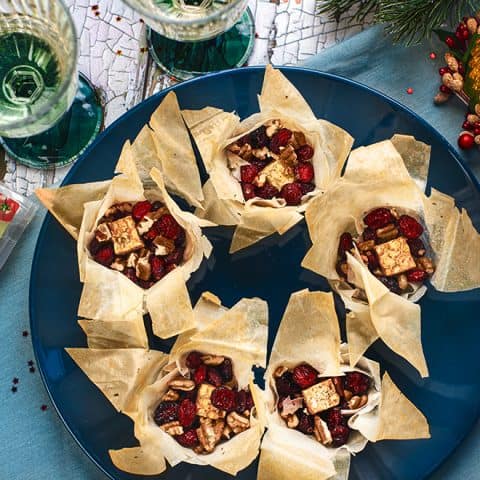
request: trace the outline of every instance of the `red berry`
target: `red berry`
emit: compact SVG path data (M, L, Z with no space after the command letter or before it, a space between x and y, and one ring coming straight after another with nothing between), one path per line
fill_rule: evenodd
M249 183L243 183L242 185L242 189L245 200L248 200L253 198L256 197L255 188L253 184Z
M224 382L230 382L233 378L233 368L231 360L229 358L225 358L225 360L218 367L218 369L222 377Z
M346 425L338 425L331 430L331 433L334 447L339 447L347 443L350 431L350 428Z
M94 237L93 237L88 247L90 254L94 257L102 247L103 245Z
M152 256L150 259L151 271L152 278L156 281L158 281L165 276L166 272L165 265L165 261L160 257L156 256Z
M299 385L301 389L306 389L318 382L318 371L310 365L306 364L296 366L293 370L293 380Z
M105 266L109 266L113 263L114 257L114 250L112 246L111 245L108 245L101 247L95 255L94 258L95 261Z
M398 225L401 233L408 239L412 239L417 238L421 236L424 230L421 224L414 218L408 215L402 215L398 221Z
M197 369L202 363L201 357L202 355L200 352L196 351L191 351L187 356L185 361L187 368L192 369Z
M296 429L303 433L308 435L312 435L314 430L314 417L300 410L296 412L296 416L297 415L299 419L299 423Z
M192 400L187 398L182 401L179 406L178 411L178 419L180 423L183 427L190 427L194 423L196 416L197 411L196 404Z
M176 421L178 418L178 404L174 402L170 401L164 401L159 404L156 409L153 416L154 420L157 425L162 425L169 422Z
M249 138L251 146L256 149L259 148L263 148L264 146L268 146L269 140L268 136L266 134L266 128L265 126L261 126L249 134Z
M196 385L198 385L205 382L207 377L207 366L203 364L202 363L195 371L193 375L193 379Z
M428 273L420 269L414 269L406 273L408 282L422 282L428 278Z
M145 215L149 212L150 212L152 208L152 204L148 201L141 201L143 202L139 202L133 207L132 212L132 216L134 220L138 222L138 221L142 220Z
M452 90L448 87L445 85L441 85L439 88L439 89L442 93L451 94L452 92Z
M298 205L301 203L301 199L303 195L302 189L299 183L293 182L295 183L289 183L284 185L281 190L280 195L286 201L287 205Z
M286 397L300 392L300 389L293 379L293 375L291 371L287 371L280 377L275 379L276 388L279 395L280 396Z
M180 435L176 436L175 437L178 443L184 447L189 448L193 448L199 444L199 442L197 434L195 429L192 429L187 431Z
M328 427L330 431L331 430L337 426L346 424L346 420L345 418L341 413L341 409L339 408L332 408L326 412L326 416L325 419Z
M412 255L416 257L420 257L424 255L426 251L426 250L425 246L423 242L420 238L417 238L413 239L408 239L407 241Z
M213 385L217 387L218 387L223 384L223 380L219 372L216 368L210 366L207 370L207 381Z
M305 195L315 190L315 185L312 183L302 183L300 184L302 191L303 195Z
M245 165L241 166L240 170L241 176L241 181L245 183L252 183L255 179L258 173L258 169L255 165L251 164L247 164L249 165Z
M292 132L288 129L282 128L275 133L271 139L270 144L270 148L274 153L279 154L280 152L280 147L287 145L292 136Z
M365 216L363 220L366 225L371 228L375 230L384 227L395 220L392 214L389 209L385 208L377 208Z
M368 267L370 271L374 271L378 269L380 265L379 264L378 256L377 256L376 252L372 251L367 251L364 253L368 260Z
M341 236L340 238L338 250L338 256L344 260L346 257L346 252L347 252L354 248L354 246L353 239L351 234L347 232L344 232Z
M474 136L472 134L468 133L462 133L458 138L458 144L461 149L471 149L475 144Z
M181 264L183 260L184 250L184 248L177 248L172 252L165 257L165 263L168 265L177 265L177 266Z
M362 395L367 393L370 386L370 378L366 375L362 373L358 372L347 372L345 376L345 389L351 391L355 395Z
M261 198L266 199L270 199L275 197L278 196L279 192L277 189L268 182L264 182L266 183L261 187L256 188L256 195Z
M312 164L310 163L299 163L295 168L296 179L300 182L303 183L311 183L314 177L314 169Z
M220 409L224 410L228 412L235 410L236 406L236 392L224 386L219 386L212 392L211 397L211 401L214 406Z
M297 159L300 161L306 161L312 158L314 154L314 150L310 145L306 144L296 149Z
M364 229L362 236L364 241L372 240L376 240L376 234L375 230L372 229L368 227Z
M182 232L182 228L171 214L164 214L156 223L156 230L163 236L169 239L175 240Z
M474 125L469 122L466 120L465 120L462 125L462 129L465 130L469 130L469 131L474 129Z
M475 136L476 136L480 135L480 128L475 127L473 130L474 137Z
M250 137L247 133L247 135L245 135L236 141L236 143L240 146L242 146L248 143L249 145L250 143Z
M411 95L412 94L414 93L414 89L411 87L410 87L406 89L407 94Z
M447 36L445 40L445 42L449 48L454 48L456 44L456 43L455 39L451 36Z
M450 69L446 66L445 67L441 67L439 70L439 75L443 77L444 74L449 73L450 73Z
M251 394L250 390L241 390L237 392L236 397L236 410L238 413L242 413L253 408L254 404L252 395Z

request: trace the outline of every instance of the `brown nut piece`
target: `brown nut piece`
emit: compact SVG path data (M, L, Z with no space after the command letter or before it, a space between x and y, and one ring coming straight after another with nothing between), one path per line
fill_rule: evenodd
M434 273L435 269L433 263L431 259L427 257L421 257L416 259L417 266L423 270L430 275Z
M172 436L182 435L184 432L183 427L180 423L179 421L172 421L160 426L161 429L167 433Z
M287 416L286 421L287 427L292 429L296 428L299 424L299 419L297 415L295 414L291 414Z
M282 376L282 375L288 371L288 367L284 366L280 366L276 368L273 374L274 378L278 378Z
M199 441L205 452L210 453L213 451L216 445L220 441L224 428L225 424L223 420L219 420L215 421L211 419L204 418L200 420L200 426L197 430L197 434Z
M123 202L112 206L107 209L104 215L104 217L110 217L114 215L119 213L123 214L127 214L132 212L133 207L132 203L128 202Z
M111 240L112 236L109 228L107 224L108 223L102 223L100 224L99 224L95 232L95 237L96 239L99 243L103 243L108 241Z
M110 266L111 269L121 272L124 271L125 267L125 261L117 257L114 261Z
M326 423L319 416L315 415L314 418L314 433L316 440L326 446L331 444L333 440L330 432Z
M172 389L174 390L187 391L191 391L195 389L195 382L192 380L190 380L182 378L178 378L169 382L168 386Z
M266 123L266 129L265 134L266 132L267 137L271 138L280 128L281 126L280 120L275 119L270 121Z
M231 428L227 425L226 425L223 430L222 435L225 439L229 440L232 434L232 432Z
M177 401L180 397L179 393L173 390L169 389L163 396L161 399L162 403L164 401Z
M376 230L376 234L377 238L383 241L386 241L391 240L397 237L398 237L399 233L398 229L392 224L390 224L385 227Z
M358 249L363 252L364 251L368 251L373 249L375 245L375 241L373 240L369 240L367 241L359 242L357 245Z
M217 366L221 365L224 361L226 357L221 356L211 355L203 355L201 358L202 362L209 366Z
M361 400L360 396L354 395L356 396L352 396L352 398L348 401L348 405L349 409L354 410L358 408L360 408L359 407Z
M148 281L151 275L151 265L149 260L150 256L151 255L147 255L140 258L139 259L137 263L135 268L136 272L135 272L137 277L141 279L141 280Z
M344 396L343 377L333 377L332 380L336 390L339 396L342 397Z
M398 281L399 288L402 290L406 290L407 289L409 285L407 277L405 274L400 274L397 279Z
M250 423L249 419L241 415L236 412L232 412L227 415L226 420L228 425L232 430L236 434L240 433L246 430L250 427Z
M345 389L344 392L344 397L347 402L353 397L353 393L350 391Z

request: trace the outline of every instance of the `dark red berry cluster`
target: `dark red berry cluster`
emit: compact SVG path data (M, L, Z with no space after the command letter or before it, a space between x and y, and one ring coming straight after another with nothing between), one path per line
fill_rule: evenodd
M177 390L173 383L170 389L162 398L155 410L153 417L156 424L161 427L171 424L174 429L171 434L182 446L193 449L198 453L211 453L203 448L204 422L212 422L210 426L214 435L218 435L217 444L233 436L238 432L228 426L228 416L234 412L248 418L254 406L253 398L249 389L238 390L231 359L227 357L220 357L221 362L213 366L209 360L212 356L196 351L192 351L187 355L185 363L188 370L186 379L192 382L192 389L187 391ZM202 390L211 392L208 399L202 396Z
M421 284L427 280L434 272L434 266L432 260L426 256L426 247L421 238L424 229L417 219L409 215L399 215L394 208L379 207L371 211L363 218L364 228L362 235L355 239L350 233L346 232L341 235L339 241L336 269L340 277L347 281L348 269L346 258L347 251L353 253L356 246L362 259L372 273L386 286L393 292L399 294L412 292L413 288L410 283ZM376 246L393 242L398 239L405 239L409 251L408 258L412 267L399 273L391 273L382 266Z
M165 206L159 201L152 202L145 200L133 204L127 202L114 205L108 209L104 217L99 221L93 237L88 246L89 251L93 259L97 262L112 269L119 271L137 285L146 289L150 287L183 262L185 247L185 231L178 223ZM113 238L108 234L111 222L128 217L132 219L139 239L134 248L127 253L116 254Z
M350 433L350 429L347 422L349 416L367 403L368 399L368 392L371 386L371 379L366 375L359 372L347 372L345 376L335 377L320 377L318 371L309 364L303 363L290 370L279 366L280 375L275 375L275 384L278 397L277 405L279 413L290 428L293 428L307 435L314 435L317 440L328 446L338 447L347 443ZM303 391L313 386L328 380L332 381L339 400L335 405L315 414L310 413L306 404ZM331 434L327 441L317 430L317 424L320 419ZM288 414L283 413L288 409Z
M227 148L239 155L243 159L249 163L240 167L241 184L244 197L247 200L257 197L264 199L283 198L288 205L299 205L304 195L314 190L314 170L311 160L314 154L314 149L307 141L303 133L280 127L275 131L266 126L261 126L238 140ZM273 162L279 162L280 169L284 169L286 181L282 185L273 186L268 178L261 180L262 171Z

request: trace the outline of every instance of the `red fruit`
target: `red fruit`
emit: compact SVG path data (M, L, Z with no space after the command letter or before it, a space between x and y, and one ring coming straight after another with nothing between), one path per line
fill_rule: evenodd
M148 232L146 232L143 236L144 240L149 241L153 240L157 237L159 233L157 230L158 221L154 223Z
M282 128L275 133L271 139L270 144L270 149L275 153L280 154L280 147L287 145L292 136L292 132L288 129Z
M310 163L301 163L296 166L295 171L296 177L299 182L304 183L309 183L313 180L314 176L314 172L313 165Z
M190 427L194 423L196 416L197 411L196 404L192 400L187 398L182 401L179 406L178 411L178 419L180 423L183 427Z
M309 145L307 144L300 147L296 150L297 158L300 161L306 161L312 158L314 154L314 149Z
M333 444L334 447L339 447L347 443L350 431L349 427L346 425L339 425L335 427L330 431L330 432L332 436Z
M385 208L377 208L365 216L363 220L365 224L369 227L374 230L384 227L395 220L392 214L389 209Z
M474 130L474 128L473 124L472 124L466 120L465 120L462 125L462 129L465 130L470 130L468 131Z
M376 252L372 251L367 251L364 253L367 257L368 261L368 266L371 271L373 271L379 268L379 261Z
M214 406L220 409L224 410L228 412L235 410L236 406L236 392L224 386L220 386L214 390L211 395L211 401Z
M237 392L236 397L236 411L241 414L242 413L246 410L247 410L247 400L246 395L247 397L247 393L245 390L241 390Z
M368 227L364 229L362 236L364 241L372 240L376 240L376 235L375 230L372 229Z
M203 364L202 363L195 371L193 375L193 379L196 385L198 385L205 382L207 377L207 366Z
M241 181L245 183L252 183L255 179L258 173L258 169L255 165L251 164L247 164L249 165L244 165L240 167Z
M297 415L299 419L299 423L296 429L307 435L312 435L314 430L314 417L311 415L307 414L301 410L296 412Z
M183 248L178 248L169 254L165 257L165 263L168 265L177 265L177 266L181 264L183 260L184 250Z
M258 187L256 190L256 195L261 198L266 199L270 199L279 195L279 191L273 186L270 183L266 182L265 183L262 187Z
M407 277L408 282L422 282L428 278L428 273L420 269L414 269L406 273Z
M202 363L201 357L202 355L200 352L196 351L192 351L187 355L186 360L186 366L191 369L197 369Z
M177 403L170 401L164 401L159 404L156 409L153 416L154 420L157 425L162 425L169 422L176 421L178 418L178 409L179 407Z
M420 257L424 255L426 251L426 250L425 246L423 242L420 238L416 238L414 239L408 239L407 242L409 246L412 255L416 257Z
M469 133L462 133L458 138L458 144L461 149L469 149L473 147L475 145L474 136Z
M221 365L219 365L218 369L222 377L224 382L228 382L232 380L233 378L233 368L231 360L229 358L225 358Z
M111 245L107 245L102 247L98 250L98 251L94 256L94 260L99 263L105 266L109 266L113 263L114 257L114 250L112 246Z
M366 375L362 373L358 372L348 372L345 376L345 389L351 391L355 395L361 395L366 394L369 388L371 383L370 378Z
M175 240L182 232L182 228L177 222L171 214L165 214L157 221L158 225L156 228L160 234L169 239Z
M299 205L301 201L303 194L302 189L299 183L293 182L295 183L289 183L284 185L281 190L280 196L286 200L287 205Z
M346 421L345 417L341 414L341 412L340 408L332 408L326 412L326 416L325 419L328 427L330 431L331 430L336 427L340 425L345 425Z
M93 258L94 255L95 256L102 247L102 244L94 237L93 237L88 247L89 251Z
M354 246L353 239L351 234L347 232L344 232L341 236L340 238L338 250L338 256L344 260L346 257L346 252L349 251L354 248Z
M261 126L249 134L249 142L252 147L256 149L257 148L263 148L264 146L268 146L269 140L268 136L266 134L266 128L265 126Z
M145 215L152 210L152 204L148 201L141 201L143 202L139 202L133 207L132 212L132 216L134 220L138 222L138 221L142 220Z
M406 215L402 215L398 221L398 225L401 233L408 239L412 239L417 238L421 236L424 230L421 224L414 218L410 216Z
M449 48L454 48L456 44L456 43L455 39L451 36L447 36L445 40L445 42Z
M256 197L255 188L253 184L249 183L243 183L242 185L242 189L245 200L248 200L252 198Z
M217 387L218 387L223 384L223 380L219 372L216 368L210 366L207 370L207 381L213 385Z
M175 437L178 443L184 447L189 448L193 448L199 444L199 442L197 434L195 429L192 429L187 431L180 435L176 436Z
M250 141L250 137L247 133L247 135L245 135L236 141L236 143L240 146L242 146L248 143L249 145Z
M293 380L299 385L301 389L305 389L313 385L318 382L318 371L311 366L307 364L301 364L303 365L296 366L293 370Z
M287 371L280 377L275 379L276 387L277 391L280 396L286 397L290 395L293 395L300 392L300 388L294 381L292 372Z
M152 256L150 259L151 271L152 278L156 281L158 281L165 276L166 273L165 262L161 257L156 256Z
M315 185L312 183L301 183L300 185L302 190L302 194L305 195L308 193L313 192L311 191L315 190Z
M451 73L449 68L446 66L439 68L439 73L441 77L447 73Z

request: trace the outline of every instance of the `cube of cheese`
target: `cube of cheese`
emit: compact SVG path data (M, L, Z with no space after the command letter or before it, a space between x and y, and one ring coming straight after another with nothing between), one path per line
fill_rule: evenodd
M216 387L206 383L202 383L199 388L196 401L197 413L200 417L204 417L212 419L217 419L225 417L226 413L225 411L220 410L212 404L211 399L211 395L215 388Z
M388 242L377 245L374 247L377 254L382 272L385 276L390 276L402 273L416 267L416 263L410 251L406 238L402 237L399 237Z
M130 215L119 219L110 223L109 226L112 237L114 248L115 255L124 255L144 247L144 245L138 234L134 220Z
M329 379L312 386L302 391L302 394L307 408L310 414L314 415L318 413L329 409L340 404L340 398L331 379Z
M269 182L273 186L279 190L286 184L294 181L295 179L294 172L292 168L284 165L280 160L275 160L269 164L261 171L259 175L264 176Z

